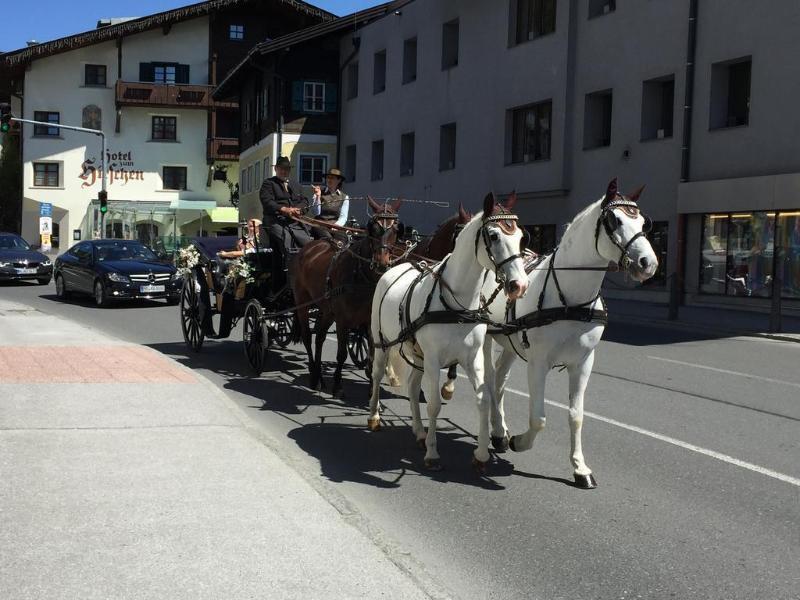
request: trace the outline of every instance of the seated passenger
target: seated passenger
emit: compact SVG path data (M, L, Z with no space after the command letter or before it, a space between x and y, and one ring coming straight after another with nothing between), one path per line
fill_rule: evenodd
M324 190L319 186L313 186L314 194L309 208L311 216L318 220L329 222L338 226L345 226L348 218L349 208L349 197L340 189L345 178L339 169L332 168L325 175L326 185ZM314 226L311 233L316 239L331 238L334 230L323 226Z
M221 258L226 259L235 259L251 253L256 252L256 247L261 245L261 238L260 233L262 221L258 219L250 219L247 224L247 229L242 237L238 240L236 250L221 251L216 254Z

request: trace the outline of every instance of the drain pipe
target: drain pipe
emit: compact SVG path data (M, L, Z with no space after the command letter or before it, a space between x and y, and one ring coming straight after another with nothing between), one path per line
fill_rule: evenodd
M691 154L693 103L695 76L695 66L697 39L697 21L699 0L690 0L687 43L687 55L685 75L685 93L681 155L681 168L680 179L681 183L689 182L691 175ZM670 277L668 319L673 320L678 318L679 306L682 302L685 290L685 283L684 278L686 266L686 241L687 219L685 214L678 214L676 270Z

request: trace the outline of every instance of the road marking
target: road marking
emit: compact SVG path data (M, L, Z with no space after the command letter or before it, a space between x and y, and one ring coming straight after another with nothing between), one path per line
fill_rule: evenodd
M585 416L634 432L695 452L723 461L790 484L800 487L800 479L787 475L708 449L667 436L590 412L584 411ZM568 410L568 405L545 399L546 403L556 407ZM511 388L505 387L506 391L528 398L528 394Z
M690 367L707 370L720 373L739 376L749 379L781 384L793 387L800 388L800 384L777 379L759 376L741 372L723 369L665 358L654 356L648 356L649 359L657 360Z

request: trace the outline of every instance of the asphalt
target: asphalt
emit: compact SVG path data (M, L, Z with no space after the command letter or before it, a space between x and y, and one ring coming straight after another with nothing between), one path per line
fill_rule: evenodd
M0 599L96 599L372 598L417 599L448 596L412 559L386 539L341 496L312 482L274 452L277 442L261 430L207 379L150 348L128 343L94 329L0 298Z

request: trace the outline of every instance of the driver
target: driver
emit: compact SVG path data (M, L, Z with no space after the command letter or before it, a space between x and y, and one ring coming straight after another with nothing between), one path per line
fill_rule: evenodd
M301 248L311 241L311 236L305 225L290 218L302 215L302 209L307 203L306 199L295 192L289 180L291 165L288 157L279 157L275 165L276 175L264 181L260 189L260 199L263 209L263 215L265 228L272 238L280 241L284 250L284 255L288 257L292 249Z

